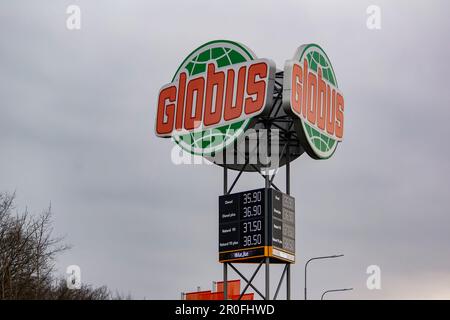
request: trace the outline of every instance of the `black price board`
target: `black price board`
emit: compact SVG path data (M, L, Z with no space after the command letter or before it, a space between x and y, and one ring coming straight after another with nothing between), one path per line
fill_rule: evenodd
M293 198L273 189L262 188L233 194L220 196L219 201L219 261L250 261L255 258L267 256L284 261L293 262L295 253L295 202Z
M223 252L235 250L265 246L265 219L266 215L265 194L265 188L222 196L219 197L219 252Z

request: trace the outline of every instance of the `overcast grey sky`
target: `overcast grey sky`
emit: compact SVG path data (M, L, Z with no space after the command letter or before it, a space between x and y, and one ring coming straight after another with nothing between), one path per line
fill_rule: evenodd
M319 43L330 57L346 103L345 136L332 159L317 162L304 154L292 164L292 193L296 198L297 261L292 272L294 299L303 298L303 271L305 259L319 255L344 253L345 257L334 260L313 262L309 270L309 297L318 299L324 290L343 287L355 287L354 291L328 297L373 299L412 298L450 298L450 227L449 166L450 70L450 26L448 1L128 1L21 1L0 2L0 192L17 192L17 207L39 213L51 202L54 213L55 233L66 236L73 249L61 256L56 264L61 275L69 264L81 266L83 282L104 285L137 298L178 299L181 291L195 290L198 285L209 290L212 280L220 280L223 268L217 261L217 197L222 190L222 171L216 166L174 166L170 158L172 141L158 138L153 133L158 89L171 79L181 61L196 47L213 39L229 39L244 43L260 57L273 59L280 69L302 43ZM81 7L81 31L66 30L66 9L71 3ZM366 267L373 264L381 266L382 290L367 290ZM371 3L381 7L381 30L366 29L366 9ZM260 176L254 174L246 177L237 190L261 185Z

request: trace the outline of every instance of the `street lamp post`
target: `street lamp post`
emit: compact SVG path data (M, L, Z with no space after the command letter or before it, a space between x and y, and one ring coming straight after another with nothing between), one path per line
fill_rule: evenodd
M352 288L346 288L344 289L338 289L328 290L323 293L321 297L321 299L322 301L324 297L327 293L334 292L349 291L354 289Z
M340 255L334 255L318 257L315 257L308 260L305 265L305 278L304 295L304 299L307 300L307 267L309 263L310 262L314 260L325 259L332 258L336 258L344 256L343 254L338 254Z

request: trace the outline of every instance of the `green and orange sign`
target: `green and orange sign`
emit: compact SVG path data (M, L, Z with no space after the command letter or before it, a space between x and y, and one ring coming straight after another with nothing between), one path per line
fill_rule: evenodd
M283 99L283 104L287 112L298 118L296 125L296 130L300 140L307 153L314 159L326 159L332 156L337 146L338 142L342 141L344 126L344 98L338 86L333 68L329 59L320 46L313 44L298 47L293 59L286 62L284 70Z
M267 112L271 106L275 73L275 64L267 59L257 59L254 53L244 46L235 42L223 40L209 42L193 51L182 63L177 70L170 83L161 88L158 98L156 125L156 134L161 137L172 137L180 147L194 154L209 155L214 152L218 152L234 142L250 125L253 118Z
M225 40L215 40L207 43L192 51L183 61L174 74L171 81L160 89L158 96L155 131L158 137L170 137L183 149L191 153L207 157L223 151L234 144L248 129L253 128L258 119L270 117L275 102L275 63L271 60L258 58L249 48L236 42ZM303 45L298 49L293 59L286 62L284 69L282 99L283 109L294 121L299 143L310 156L316 159L327 159L335 152L338 143L342 141L344 125L344 98L338 87L336 77L330 61L325 53L317 44Z

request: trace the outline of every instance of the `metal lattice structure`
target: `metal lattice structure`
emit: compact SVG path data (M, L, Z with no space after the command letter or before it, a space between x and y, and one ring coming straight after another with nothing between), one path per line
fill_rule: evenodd
M269 134L271 130L275 129L279 130L279 142L281 148L279 166L286 166L285 183L285 193L290 195L290 162L301 155L304 151L299 142L294 126L294 121L292 117L284 112L282 104L283 80L283 72L276 72L276 78L273 103L270 114L263 117L259 117L256 127L268 130ZM245 277L232 262L223 262L224 297L227 297L228 266L246 283L239 297L242 298L250 286L263 300L270 300L270 266L272 263L269 257L262 257L250 278ZM281 192L279 187L274 184L274 180L279 170L275 170L271 176L267 171L265 175L259 166L254 164L250 164L248 160L248 154L246 154L246 160L245 164L239 167L227 165L223 165L223 194L227 195L231 193L241 177L243 173L250 174L258 173L264 180L265 188L273 188ZM291 263L284 263L285 265L277 286L273 299L277 299L282 283L286 277L286 297L289 301L291 297ZM264 264L265 270L265 287L264 294L252 283L258 273ZM228 188L228 170L239 170L237 175ZM226 164L226 157L230 153L223 153L223 163Z

